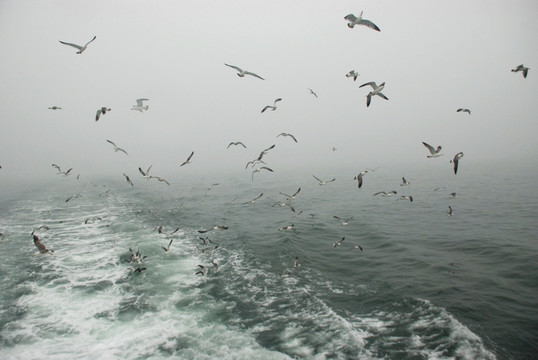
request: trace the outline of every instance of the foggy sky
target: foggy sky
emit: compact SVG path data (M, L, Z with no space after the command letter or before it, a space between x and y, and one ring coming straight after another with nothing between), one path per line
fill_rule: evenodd
M94 175L119 177L125 172L136 178L138 168L153 165L152 173L169 177L172 182L184 175L244 172L244 165L273 143L276 147L266 158L268 165L279 171L303 171L324 177L335 169L350 168L353 173L369 167L409 164L428 166L431 160L450 171L449 159L462 150L466 164L508 159L513 163L536 163L538 152L538 85L537 1L363 1L26 1L4 0L0 3L0 25L1 179L56 177L52 162L89 178ZM349 30L343 17L350 13L358 14L364 9L364 17L379 25L381 33L359 25ZM387 82L383 92L390 100L374 97L369 108L365 107L368 89L358 87L368 81ZM443 159L429 159L421 141L443 146ZM223 63L233 64L261 75L265 81L250 77L241 78ZM84 44L94 36L98 36L82 55L57 41ZM149 111L143 113L130 110L137 98L148 98ZM531 67L527 79L509 70L521 64ZM95 123L95 111L103 105L113 109ZM281 96L277 110L260 113L261 109ZM108 138L129 152L129 156L114 152ZM361 75L355 82L344 75L354 68ZM296 135L298 144L289 138L275 137L283 131ZM226 146L232 141L243 141L248 149ZM192 165L178 167L195 150ZM472 116L455 112L459 107L471 108ZM62 106L62 111L47 110L52 105ZM317 92L319 99L308 93L308 87Z

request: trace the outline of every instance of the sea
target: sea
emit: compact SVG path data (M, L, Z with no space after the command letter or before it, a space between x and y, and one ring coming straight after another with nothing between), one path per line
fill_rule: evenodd
M248 171L231 176L206 175L199 177L168 179L169 184L132 175L133 187L121 175L88 179L54 174L49 180L5 188L0 196L0 359L538 359L538 171L530 165L525 171L501 171L494 163L473 167L463 165L455 176L449 164L443 175L423 169L371 169L358 189L355 170L322 174L262 171L253 175ZM51 252L41 255L33 244L32 231ZM378 191L397 191L393 196L372 195ZM334 181L320 186L313 176ZM411 183L401 187L402 175ZM399 197L413 195L413 202Z

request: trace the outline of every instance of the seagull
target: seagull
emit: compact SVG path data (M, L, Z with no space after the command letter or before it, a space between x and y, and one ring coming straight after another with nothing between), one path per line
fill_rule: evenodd
M238 71L237 75L240 77L244 77L246 75L250 75L258 78L262 80L266 80L265 79L254 73L247 71L244 70L236 66L227 64L225 62L225 65L234 69Z
M297 188L299 189L292 195L290 195L280 192L280 194L281 194L285 196L286 196L288 201L291 200L295 199L297 194L301 191L301 188Z
M133 274L137 272L140 273L145 270L147 270L147 268L143 267L144 268L138 267L134 269L132 269L130 270L134 273Z
M454 173L457 174L459 160L464 156L463 152L458 152L450 162L454 164Z
M101 115L101 114L105 115L107 111L111 111L111 109L106 107L101 107L98 111L97 109L95 121L98 121L100 119Z
M130 180L129 176L127 176L124 172L123 175L126 179L127 182L132 186L134 186L133 182Z
M262 161L261 160L266 153L267 155L267 152L275 147L275 144L273 144L273 145L266 149L262 151L257 159L258 161Z
M149 174L150 170L152 167L152 165L151 164L145 172L140 166L138 169L140 173L141 173L144 178L150 179L152 177Z
M228 146L227 145L227 150L230 146L235 145L240 145L244 147L245 148L247 147L240 141L236 141L238 142L230 142Z
M520 65L519 65L514 69L510 70L513 72L516 72L521 71L523 75L524 78L526 78L528 73L528 70L531 68L526 67L522 64Z
M201 239L204 245L211 244L212 242L209 237L199 237L200 241Z
M448 205L449 211L447 211L448 216L452 216L453 215L453 211L450 205L449 207Z
M382 191L378 192L372 195L375 196L381 194L382 194L382 196L386 197L391 196L397 194L397 192L393 190L393 191L388 192Z
M362 18L363 14L362 10L358 18L354 14L350 14L348 15L343 19L348 20L349 23L346 25L350 28L354 28L355 25L363 25L368 27L379 32L380 30L377 25L370 21Z
M378 95L379 96L386 100L388 100L388 99L385 95L381 93L381 90L383 90L385 85L385 81L378 86L375 82L369 82L359 86L361 87L369 85L373 88L373 91L369 92L367 96L367 107L369 107L371 100L372 96Z
M363 175L365 175L368 171L367 170L360 172L357 176L353 177L355 178L353 179L358 181L358 188L361 188L363 181Z
M352 217L350 217L346 219L343 219L337 216L332 215L334 216L332 217L341 221L341 225L343 226L347 226L350 220L354 218Z
M430 151L431 155L428 155L427 158L433 158L438 157L444 155L440 153L440 152L442 148L443 147L439 146L435 149L430 145L424 142L421 143Z
M456 198L457 196L456 192L452 192L451 194L450 192L449 198Z
M50 227L46 225L43 225L39 226L40 227L34 229L31 234L33 236L35 232L42 229L49 230L50 230Z
M114 146L114 151L116 152L120 151L126 154L127 155L129 154L123 149L118 147L114 142L110 140L106 140L106 141Z
M173 241L173 239L171 239L168 245L168 247L162 246L160 247L167 253L169 253L171 245Z
M218 186L220 184L218 183L214 183L210 185L209 185L206 191L205 196L207 196L207 194L214 186Z
M359 75L355 70L352 70L346 74L346 77L353 77L354 81L356 81L356 80Z
M58 172L65 175L63 176L67 177L69 174L70 176L70 174L73 169L74 168L72 168L68 169L69 170L62 172L63 171Z
M295 257L294 268L297 268L301 266L300 262L299 264L299 259L297 256Z
M41 243L39 237L36 235L32 235L33 237L34 245L38 248L39 252L43 254L46 253L51 253L51 254L55 251L53 250L49 250L46 246Z
M148 178L152 179L156 179L160 182L163 182L167 184L167 185L171 185L170 184L168 181L163 178L156 176L151 176Z
M253 181L254 174L260 172L262 170L266 170L272 172L274 171L268 167L264 166L260 166L262 167L256 168L256 169L252 171L252 178L251 180Z
M58 171L61 172L61 168L56 164L53 163L51 166L57 168Z
M207 267L203 265L198 265L201 269L200 271L196 272L196 275L201 274L202 276L206 276L208 271Z
M213 264L215 271L215 273L219 272L219 268L218 263L217 263L213 260L210 262Z
M359 245L355 245L350 248L351 249L361 249L359 250L363 251L363 248Z
M277 205L279 205L281 207L288 206L292 212L295 212L295 209L290 204L283 202L277 202L272 205L272 207L273 207Z
M289 225L284 227L279 228L278 231L289 231L293 230L294 226L294 224Z
M72 199L81 197L83 196L79 193L78 193L74 195L72 195L64 201L66 202L66 203L70 201Z
M83 46L80 46L76 44L59 41L61 43L65 45L71 46L79 50L75 53L80 54L85 51L88 45L96 39L96 37L95 35L92 39Z
M142 110L148 110L149 106L148 105L144 106L143 103L143 101L149 101L149 99L141 98L140 98L136 100L136 102L137 104L133 106L131 110L136 110L142 112L144 111Z
M191 163L192 162L191 160L192 156L193 158L194 152L193 150L185 162L184 162L179 166L183 166Z
M310 92L310 94L314 95L317 99L318 96L317 95L312 89L308 88L308 89Z
M408 201L413 202L413 197L409 195L405 195L401 196L398 200L410 200Z
M345 239L345 237L342 237L341 239L334 243L333 242L333 247L336 247L342 245L342 243Z
M217 225L207 230L198 230L199 233L205 233L214 230L227 230L228 228L228 226L221 226Z
M276 103L282 100L281 98L278 98L274 100L274 102L273 106L268 105L264 107L261 111L261 113L265 112L266 110L270 108L273 111L277 109Z
M461 108L457 109L457 112L467 112L470 116L471 112L470 109L466 108Z
M55 110L61 110L62 108L58 106L51 106L53 107L49 107L48 109Z
M241 204L248 204L253 203L257 200L263 196L263 191L260 195L253 199L243 203Z
M410 185L410 182L405 179L405 177L402 177L402 184L399 185L401 186L405 186Z
M312 176L318 181L320 186L325 185L330 182L336 181L335 180L335 178L332 179L327 181L324 181L318 178L314 175Z
M297 144L297 140L292 134L286 133L279 133L281 134L277 135L277 137L282 136L291 137Z
M102 219L103 218L98 216L95 216L87 218L84 222L84 224L87 224L94 220L98 220L101 221Z

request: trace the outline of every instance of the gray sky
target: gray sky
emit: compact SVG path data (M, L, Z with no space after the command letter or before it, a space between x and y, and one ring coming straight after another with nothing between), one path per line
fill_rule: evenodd
M119 176L125 172L137 177L136 168L153 165L152 173L173 178L217 171L244 171L244 165L273 143L277 146L266 158L269 165L279 171L301 170L322 175L338 167L349 167L353 173L368 167L407 163L426 164L427 151L420 142L444 146L443 165L459 151L465 152L465 163L481 162L499 157L520 162L536 163L538 152L538 84L537 1L296 1L70 1L0 1L0 100L2 109L0 138L2 178L55 177L52 162L88 177L93 174ZM358 14L364 9L364 17L379 25L381 33L362 26L349 29L344 18L349 13ZM387 82L383 92L390 101L375 97L366 108L367 89L358 87L368 81ZM223 63L233 64L263 76L265 81L250 77L240 78ZM94 36L98 36L82 55L57 41L84 44ZM130 110L137 98L150 98L145 114ZM522 63L531 68L527 79L509 70ZM259 112L277 97L283 98L276 111ZM106 138L114 141L129 152L129 156L114 152ZM95 123L95 111L103 105L113 109ZM243 141L248 149L226 147L230 141ZM360 75L355 83L344 75L354 68ZM294 134L299 142L276 136L283 131ZM178 167L195 150L192 165ZM471 108L472 115L456 113L458 107ZM47 110L52 105L62 106L62 111ZM320 97L316 98L306 90L311 87Z

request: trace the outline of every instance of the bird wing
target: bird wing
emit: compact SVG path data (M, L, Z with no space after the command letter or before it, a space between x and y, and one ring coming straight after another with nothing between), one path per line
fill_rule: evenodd
M323 183L323 181L319 179L319 178L314 175L313 176L318 182Z
M149 99L141 98L136 100L137 106L141 106L139 107L143 106L143 101L149 101Z
M225 65L234 69L240 72L242 72L244 71L240 68L236 66L227 64L225 62Z
M106 141L111 144L116 148L117 148L117 146L113 141L107 140Z
M273 172L273 170L265 166L263 166L258 169L263 169L267 170L271 172Z
M274 100L274 104L275 106L277 102L282 101L282 98L278 98Z
M102 113L102 111L100 108L98 111L97 109L95 121L98 121Z
M83 47L76 44L64 42L62 41L58 41L61 43L65 45L67 45L75 48L82 51Z
M266 106L261 110L261 113L265 112L268 108L272 108L274 106L268 106L270 105Z
M254 201L262 197L263 195L263 193L261 193L261 194L252 200L253 201Z
M297 143L297 139L291 134L286 134L289 136Z
M291 196L294 197L301 191L301 188L297 188L299 189Z
M368 20L364 20L364 19L360 21L359 24L364 25L374 30L379 31L381 31L380 30L377 25L376 25L372 22Z
M86 47L97 38L96 37L95 35L90 41L85 44L84 49Z
M385 100L389 100L385 95L380 92L378 92L377 95L385 99Z
M367 106L368 108L371 102L371 95L370 92L367 96Z
M118 151L120 151L126 154L127 155L129 154L123 149L118 147L117 150Z
M345 17L344 19L349 21L352 22L356 21L357 19L357 17L355 15L351 14L350 14L346 16Z
M369 82L365 83L358 87L360 88L365 86L369 86L368 85L372 87L374 90L378 87L376 83L374 82Z
M387 195L386 194L386 192L384 191L380 191L372 195L375 196L381 194Z
M436 152L434 148L430 145L424 142L422 142L425 147L429 150L432 155L434 155Z
M138 169L140 173L144 176L146 176L146 174L142 169L140 166Z
M262 80L266 80L265 79L258 75L254 73L247 71L243 72L247 75L250 75L258 78Z

